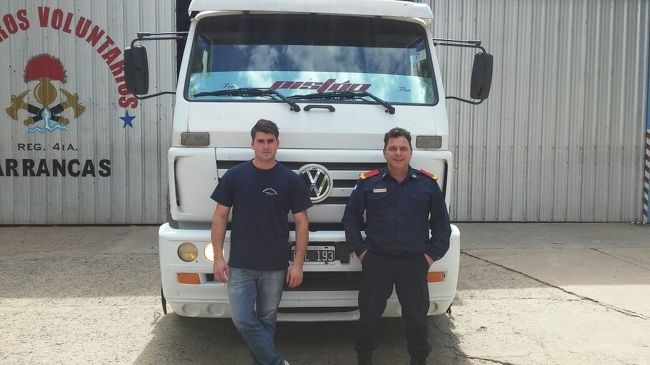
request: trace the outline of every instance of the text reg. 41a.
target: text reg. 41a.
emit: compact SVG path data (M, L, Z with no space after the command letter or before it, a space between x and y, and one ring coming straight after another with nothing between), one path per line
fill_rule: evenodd
M47 146L40 143L18 143L16 148L20 151L44 151L48 149ZM49 149L57 151L77 151L77 148L73 144L59 143L58 142L51 145Z

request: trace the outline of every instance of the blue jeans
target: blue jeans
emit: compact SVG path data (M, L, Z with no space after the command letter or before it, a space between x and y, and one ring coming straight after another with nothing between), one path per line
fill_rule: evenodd
M262 271L234 268L230 268L228 286L228 290L232 313L233 322L247 344L253 359L253 363L257 365L278 365L283 364L283 359L277 350L274 341L274 337L277 315L277 310L281 299L286 276L286 270L274 271Z

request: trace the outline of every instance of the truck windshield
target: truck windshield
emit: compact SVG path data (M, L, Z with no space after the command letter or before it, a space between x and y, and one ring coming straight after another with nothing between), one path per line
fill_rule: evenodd
M425 29L416 23L386 19L319 15L244 14L240 15L216 16L201 19L198 23L189 63L189 75L185 89L185 96L188 100L215 101L251 100L241 96L213 92L219 90L243 88L269 88L300 103L300 95L333 92L368 92L391 104L415 104L436 105L438 97ZM338 98L327 102L343 103L360 102L356 98ZM251 99L269 101L268 97L260 96Z

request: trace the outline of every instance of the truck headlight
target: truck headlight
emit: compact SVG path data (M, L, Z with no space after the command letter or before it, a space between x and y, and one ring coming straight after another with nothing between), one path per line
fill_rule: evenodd
M212 242L205 246L204 253L206 259L211 262L214 262L214 254Z
M177 252L180 259L186 262L188 262L195 261L198 256L198 250L196 246L192 243L190 242L183 242L178 248Z

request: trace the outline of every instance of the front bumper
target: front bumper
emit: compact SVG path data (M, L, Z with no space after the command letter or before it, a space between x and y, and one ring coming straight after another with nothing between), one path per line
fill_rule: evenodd
M164 223L159 229L159 247L161 274L163 292L167 302L178 315L190 317L231 317L230 308L226 284L213 280L212 263L203 255L204 249L210 242L210 230L175 229ZM337 321L358 319L357 299L358 295L355 285L344 281L357 281L362 267L354 254L348 263L337 261L333 263L305 263L304 268L305 282L304 289L285 290L280 305L278 321ZM450 305L455 296L458 276L460 249L459 230L453 224L449 250L443 258L432 265L430 272L445 272L445 278L442 282L429 283L430 306L429 315L442 314ZM319 231L310 233L310 245L344 241L344 233L340 231ZM178 246L184 242L191 242L198 247L199 257L193 262L183 262L177 255ZM401 317L401 308L394 292L389 299L384 313L384 317ZM196 284L178 283L178 273L197 273L200 282ZM229 238L227 233L223 256L228 257Z

